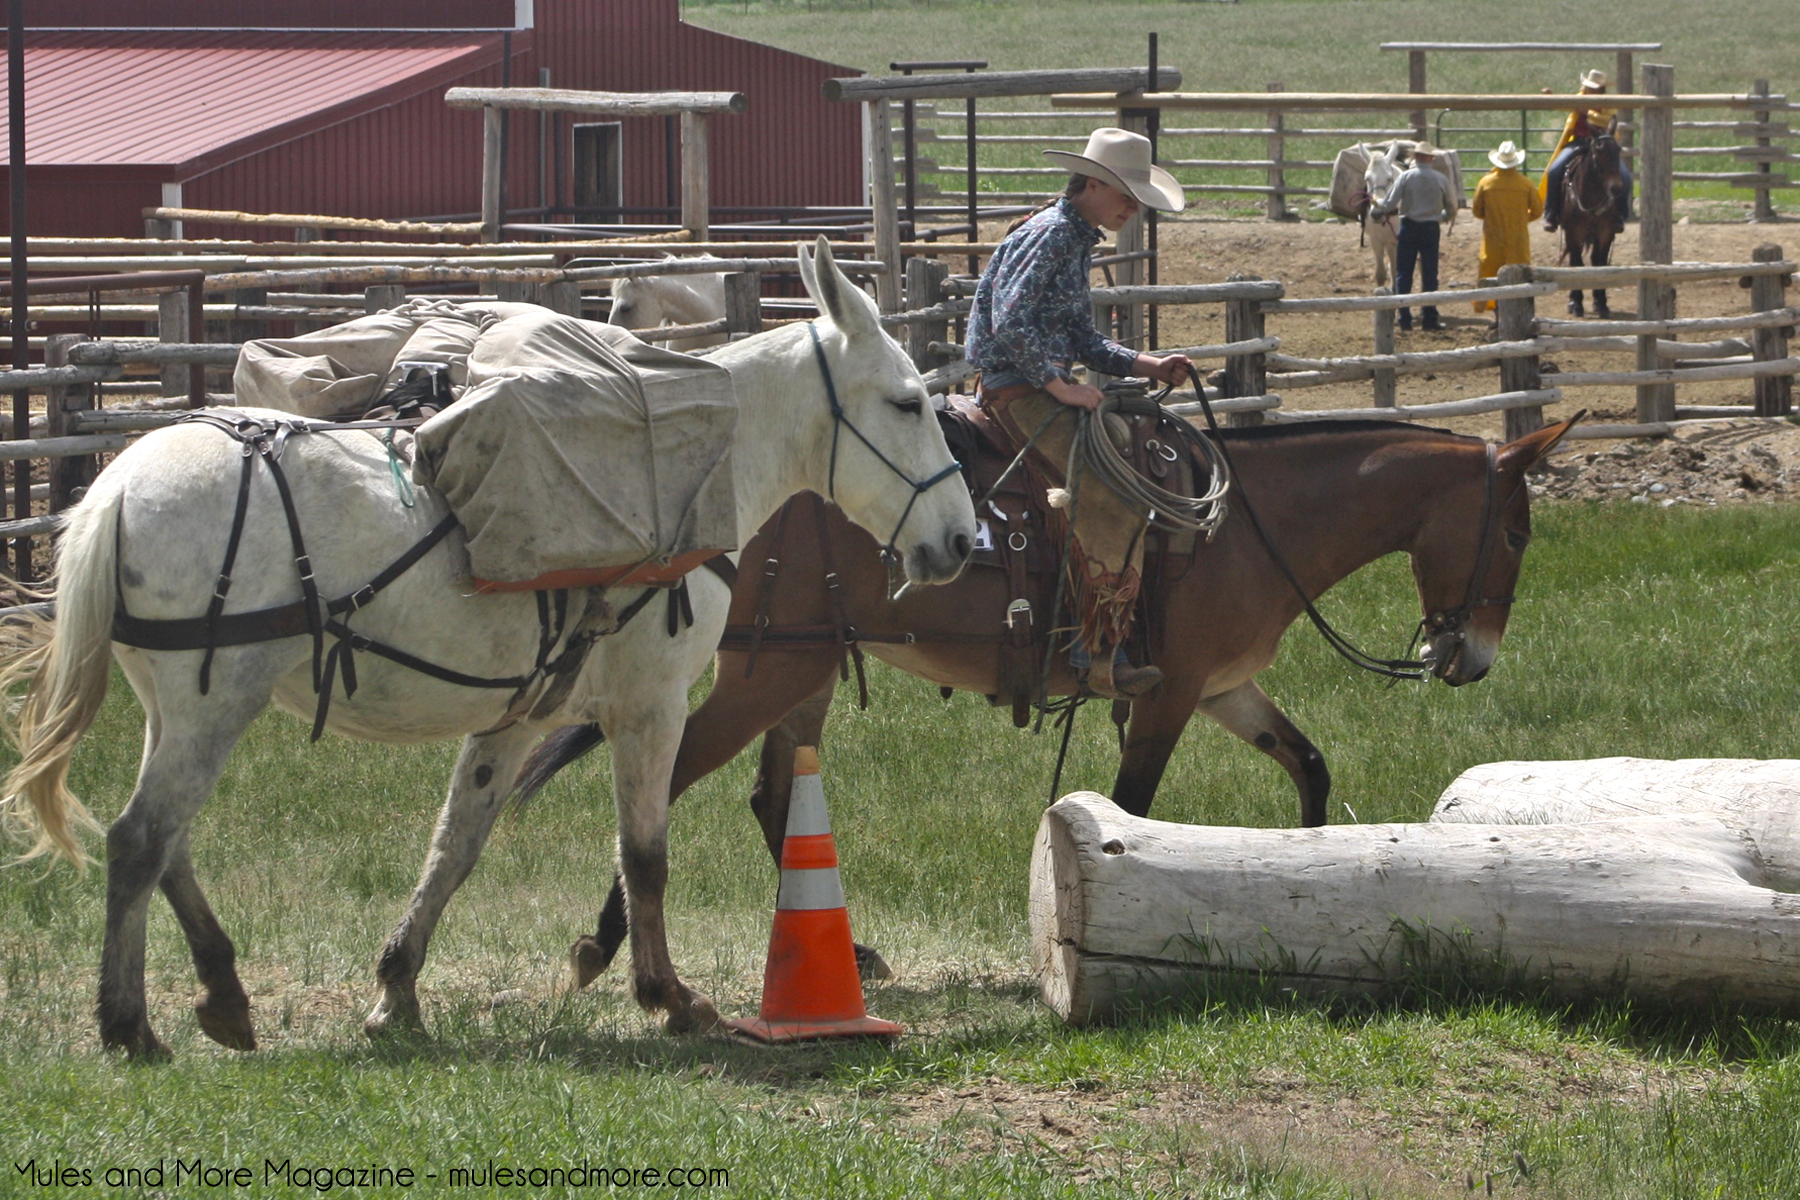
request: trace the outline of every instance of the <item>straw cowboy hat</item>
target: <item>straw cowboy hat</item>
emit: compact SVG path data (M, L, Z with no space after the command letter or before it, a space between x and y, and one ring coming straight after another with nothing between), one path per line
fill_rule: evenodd
M1526 158L1526 153L1518 148L1513 141L1507 140L1502 142L1496 150L1488 152L1487 158L1495 167L1503 169L1515 169L1521 166Z
M1165 212L1179 212L1185 207L1185 197L1180 184L1168 171L1152 163L1150 142L1146 137L1119 128L1100 128L1091 133L1084 154L1049 149L1043 152L1045 156L1067 167L1075 174L1094 177L1134 197L1142 204Z
M1603 89L1609 85L1609 78L1605 71L1600 69L1593 69L1585 73L1580 80L1580 87L1589 88Z
M1419 141L1414 145L1413 154L1415 158L1422 156L1429 157L1439 157L1442 152L1432 144L1427 141Z

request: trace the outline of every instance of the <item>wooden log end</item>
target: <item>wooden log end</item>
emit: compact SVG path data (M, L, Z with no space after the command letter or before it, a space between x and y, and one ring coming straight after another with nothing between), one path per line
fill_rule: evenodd
M1028 905L1031 934L1032 968L1046 1005L1068 1024L1085 1024L1093 1019L1092 1003L1083 986L1078 940L1086 920L1081 864L1081 845L1097 841L1098 833L1088 809L1065 798L1046 811L1040 823L1030 864Z

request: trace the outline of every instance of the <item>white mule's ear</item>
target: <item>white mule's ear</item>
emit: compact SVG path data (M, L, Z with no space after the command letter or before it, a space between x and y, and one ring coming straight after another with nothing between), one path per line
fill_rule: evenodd
M836 265L828 239L820 234L810 264L803 246L800 253L801 274L808 291L822 313L847 334L866 334L879 329L879 316L873 301L850 281Z
M796 244L796 255L799 272L805 291L820 308L821 313L825 311L824 305L820 299L819 290L813 258L805 242Z

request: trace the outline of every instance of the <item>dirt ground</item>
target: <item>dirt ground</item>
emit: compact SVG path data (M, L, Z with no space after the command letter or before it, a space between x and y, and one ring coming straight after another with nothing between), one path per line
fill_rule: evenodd
M1688 426L1670 439L1566 441L1536 485L1550 497L1605 498L1664 504L1710 504L1800 499L1800 426L1784 422L1734 422ZM1354 224L1306 220L1286 223L1199 218L1164 220L1159 231L1161 283L1222 282L1234 274L1280 279L1291 298L1365 294L1374 288L1373 262ZM1705 220L1678 212L1673 235L1677 261L1748 262L1756 246L1774 242L1794 257L1800 238L1790 225ZM1268 319L1267 332L1282 338L1281 352L1302 357L1336 357L1372 353L1372 319L1369 313L1275 314ZM1398 403L1404 406L1483 395L1500 390L1497 368L1398 378ZM1224 342L1223 310L1209 305L1161 310L1158 344L1166 348ZM1635 422L1635 392L1629 387L1582 388L1544 412L1551 421L1587 409L1587 423ZM1447 332L1397 332L1397 349L1404 352L1478 345L1492 336L1492 317L1446 308ZM1480 224L1465 213L1444 239L1440 287L1474 286ZM1726 315L1747 310L1748 293L1731 280L1681 286L1677 314L1683 317ZM1367 407L1373 402L1367 382L1282 391L1284 409ZM1680 405L1741 405L1753 402L1749 380L1686 385L1677 393ZM1554 354L1545 364L1567 371L1626 370L1635 366L1629 351ZM1461 432L1500 438L1503 420L1498 413L1448 422ZM1559 248L1553 236L1534 230L1534 262L1554 266ZM1637 262L1637 225L1632 224L1615 245L1614 262ZM1635 287L1609 293L1614 318L1635 317ZM1563 317L1563 301L1554 296L1539 300L1539 314Z

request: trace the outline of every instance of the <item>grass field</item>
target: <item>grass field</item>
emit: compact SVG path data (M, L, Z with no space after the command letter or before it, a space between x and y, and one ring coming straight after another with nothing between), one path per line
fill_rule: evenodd
M602 755L570 772L497 838L441 927L422 985L430 1040L371 1047L357 1025L371 998L372 959L415 874L453 748L397 750L329 740L309 749L300 722L280 716L258 723L195 831L198 869L238 946L264 1049L239 1056L205 1042L187 1010L194 984L176 926L159 899L152 907L149 971L153 1018L178 1055L170 1066L135 1070L97 1051L89 1014L103 903L102 872L0 873L0 1068L8 1084L0 1135L17 1164L175 1171L175 1160L254 1169L244 1195L305 1194L292 1171L371 1164L421 1173L413 1188L337 1186L338 1195L458 1194L450 1170L585 1165L726 1168L730 1195L958 1195L1421 1196L1463 1194L1466 1177L1511 1195L1791 1197L1800 1189L1800 1028L1736 1015L1556 1009L1523 997L1436 993L1403 1005L1311 1005L1254 993L1223 995L1116 1030L1068 1031L1038 1006L1026 971L1025 865L1056 749L967 696L945 703L927 686L877 667L870 712L839 706L827 733L825 776L858 935L886 951L899 977L870 992L873 1009L913 1029L898 1045L769 1051L660 1036L611 975L578 998L555 991L562 948L587 924L609 868L610 805ZM1490 680L1462 689L1383 685L1353 674L1301 628L1264 682L1329 757L1337 780L1332 820L1420 819L1457 771L1489 759L1610 755L1784 757L1797 742L1800 651L1783 633L1800 598L1800 532L1786 507L1699 511L1622 506L1543 508L1502 657ZM671 909L678 964L730 1012L754 1009L774 879L742 805L748 778L742 761L691 791L673 825ZM1194 727L1177 758L1156 815L1187 822L1293 825L1295 800L1281 771L1215 729ZM1417 614L1404 561L1379 562L1327 597L1329 614L1374 648L1399 647ZM136 767L139 716L122 684L78 759L77 785L104 816L118 811ZM1113 763L1110 725L1091 709L1079 728L1065 787L1106 788ZM121 1195L216 1195L188 1180L100 1190ZM0 1179L0 1195L44 1194L15 1172Z
M1800 27L1787 0L1743 0L1724 7L1673 0L1635 0L1615 8L1575 10L1552 0L1483 5L1465 0L1242 0L1238 3L1092 3L1068 0L682 0L683 19L739 37L772 44L875 74L889 74L893 62L984 58L994 70L1144 65L1148 33L1158 33L1160 63L1181 69L1186 91L1260 91L1273 80L1293 91L1406 91L1407 55L1377 49L1387 41L1663 43L1663 51L1637 54L1636 61L1672 64L1678 92L1743 92L1758 78L1769 78L1774 92L1800 93ZM1436 52L1428 56L1429 86L1436 91L1499 92L1574 91L1577 78L1590 65L1614 72L1614 54ZM1263 139L1172 138L1164 154L1184 158L1265 159ZM1679 182L1677 199L1747 204L1751 194L1723 183ZM983 166L1042 166L1034 146L983 149ZM1165 119L1165 126L1255 126L1241 114L1178 113ZM1263 171L1182 171L1185 182L1263 183ZM1308 114L1288 126L1335 127L1367 125L1370 115ZM1729 157L1694 156L1681 158L1677 169L1719 172L1745 169ZM1288 158L1331 159L1341 142L1290 141ZM1201 211L1261 211L1261 197L1206 198ZM1684 146L1736 144L1728 133L1683 130L1676 141ZM927 146L925 153L950 169L961 169L960 142ZM1033 134L1085 132L1091 121L1031 125ZM1505 126L1516 114L1464 114L1461 121ZM1450 144L1493 144L1513 132L1446 138ZM1289 184L1326 185L1325 173L1290 171ZM1724 113L1695 111L1678 119L1723 119ZM1794 192L1775 192L1777 206L1792 209ZM1466 167L1487 168L1480 155L1465 154ZM1533 124L1560 122L1553 114L1539 114ZM1541 152L1529 164L1533 175L1543 167ZM1008 106L992 100L981 111Z

